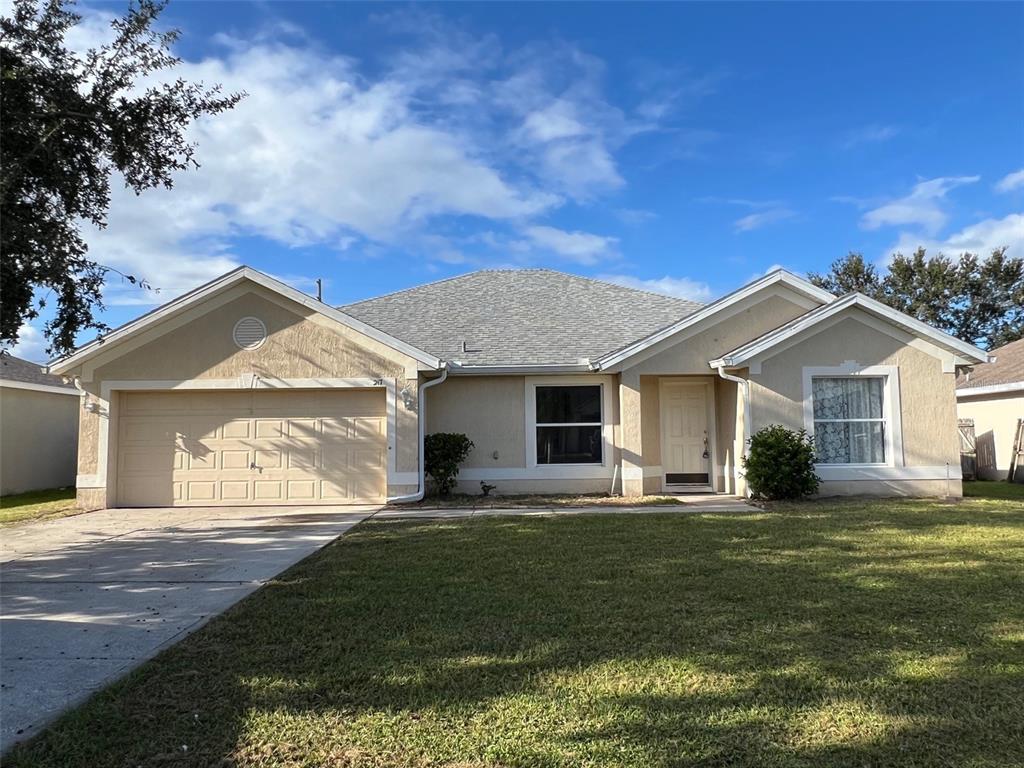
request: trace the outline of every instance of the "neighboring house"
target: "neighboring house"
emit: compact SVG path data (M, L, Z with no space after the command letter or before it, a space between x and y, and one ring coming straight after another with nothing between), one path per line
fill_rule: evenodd
M57 376L46 373L40 365L4 354L0 359L0 495L75 485L79 421L80 393Z
M976 440L977 472L980 478L992 480L1007 480L1009 472L1016 434L1018 420L1024 419L1024 338L990 351L994 361L977 367L959 376L956 383L957 411L960 418L973 420ZM1024 482L1024 466L1018 465L1015 475L1016 482Z
M785 271L775 271L706 306L547 270L480 271L336 309L244 266L187 294L51 364L51 371L76 378L88 393L81 425L78 488L86 507L185 504L315 504L414 498L422 488L422 432L465 432L476 444L459 476L461 490L478 492L481 480L496 485L499 493L620 491L629 496L680 489L745 492L741 457L750 434L772 422L817 433L823 494L957 495L961 494L954 385L957 370L987 360L985 352L859 294L838 298Z

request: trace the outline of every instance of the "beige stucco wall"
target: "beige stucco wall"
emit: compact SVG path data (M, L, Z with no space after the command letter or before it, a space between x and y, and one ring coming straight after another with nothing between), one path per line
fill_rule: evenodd
M93 380L116 380L139 379L164 380L208 378L224 379L252 373L268 378L404 377L408 361L398 358L395 352L390 358L373 348L379 343L332 321L305 307L285 300L285 306L261 288L255 288L219 307L121 357L96 367ZM239 349L232 340L232 331L239 318L252 315L261 319L267 326L268 338L260 348L251 351Z
M738 417L738 384L718 378L715 383L716 418L717 434L716 446L718 473L716 488L732 493L737 493L736 482L736 467L742 451L742 431Z
M961 395L956 406L958 418L970 418L974 420L976 440L978 477L989 480L1006 480L1009 470L1018 419L1024 419L1024 390L971 397ZM1017 469L1017 481L1024 481L1024 464Z
M643 466L648 467L656 467L661 465L660 415L660 377L652 376L640 376L640 383L642 431L642 444Z
M942 480L905 480L875 480L833 481L822 483L818 496L869 496L921 498L926 497L962 497L962 481L958 479Z
M618 457L618 448L613 448L606 467L594 469L609 476L598 478L563 478L542 476L556 472L556 468L529 468L526 453L526 387L528 376L450 376L445 382L428 390L426 397L426 433L451 432L466 434L474 443L474 448L462 466L456 491L479 495L481 479L496 486L495 495L560 492L565 493L585 493L608 492L611 486L611 474ZM585 375L577 377L580 383L602 383L609 387L611 412L605 415L605 420L619 439L617 431L618 417L617 388L612 378ZM510 479L510 473L518 476Z
M525 379L521 376L476 376L460 377L450 376L444 383L427 390L426 433L449 432L466 434L475 444L463 467L468 468L525 468Z
M34 490L74 486L76 475L77 434L80 399L77 394L61 394L0 386L0 496Z
M716 321L710 320L694 326L696 333L670 344L663 343L656 348L656 353L628 368L639 375L672 374L709 374L708 362L736 347L805 313L807 309L780 295L769 295L756 302L744 302L743 309L725 319Z
M899 367L903 458L906 467L941 467L948 463L955 471L959 471L959 450L956 425L955 374L943 372L941 359L906 343L907 339L895 338L872 327L858 309L837 323L763 361L761 372L750 374L751 388L752 428L754 432L770 424L780 424L795 429L804 427L803 406L803 367L808 366L839 366L852 359L860 365L889 365ZM855 484L823 483L822 494L855 492L888 495L896 492L897 483L859 481ZM961 493L959 480L952 483L954 495ZM937 490L928 484L918 484L917 490ZM915 488L909 481L899 481L904 489ZM939 495L945 495L945 481Z
M80 484L80 501L94 507L117 503L113 496L118 404L116 395L107 403L101 399L105 382L133 381L238 380L251 373L272 384L275 379L308 379L353 378L390 380L404 396L397 396L396 469L399 473L416 473L418 448L416 404L419 375L415 360L305 307L252 284L232 288L202 304L176 316L103 353L68 375L81 375L83 388L101 405L98 414L83 413L79 443L79 474L96 475L105 459L109 470L106 474L105 490ZM256 350L239 350L231 337L236 322L244 316L256 316L267 325L267 340ZM100 424L109 419L107 457L98 456ZM389 496L416 490L414 485L389 486Z

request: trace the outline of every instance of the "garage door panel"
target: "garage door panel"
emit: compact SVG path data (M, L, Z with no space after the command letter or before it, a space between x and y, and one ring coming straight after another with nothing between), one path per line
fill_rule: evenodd
M293 419L288 419L286 428L288 437L294 439L319 439L320 435L320 431L318 427L318 419Z
M160 474L172 470L184 468L184 456L174 450L174 445L165 448L147 449L143 448L127 449L120 453L119 471L131 474Z
M383 451L374 449L357 449L351 451L351 456L350 463L352 467L362 470L375 470L384 468L385 464L385 456Z
M220 488L220 499L226 502L237 503L250 500L250 487L251 483L247 480L236 481L232 480L230 481L221 481Z
M282 450L274 448L262 450L258 449L255 452L255 463L260 470L268 470L279 469L283 467L282 454Z
M204 481L200 480L190 480L185 483L186 493L186 500L192 502L211 502L217 500L217 482L213 480Z
M262 418L255 421L255 436L257 439L266 438L280 438L285 436L284 420L278 419L268 419Z
M350 438L360 440L364 438L378 438L383 437L384 431L384 420L379 418L371 418L366 417L353 419L353 430Z
M188 431L183 434L187 437L198 441L222 439L223 420L219 420L215 417L209 417L204 419L190 419Z
M292 448L287 453L287 468L291 470L301 470L307 472L316 472L318 468L318 463L319 451L315 448L304 448Z
M255 498L260 501L267 503L281 502L285 500L283 489L284 485L283 481L277 480L259 480L254 482L255 492Z
M385 494L387 457L385 403L382 390L337 390L224 393L125 393L122 399L118 453L118 500L121 505L331 503L381 500Z
M222 431L222 439L249 439L251 431L251 419L228 420L223 426Z
M287 481L287 494L289 499L297 501L314 501L317 497L317 481L312 479L305 480L291 480Z
M223 470L249 470L252 461L250 451L245 449L226 449L221 452L221 465Z
M187 463L186 468L190 471L195 471L206 472L220 470L219 454L215 449L204 446L202 449L194 449L187 451Z

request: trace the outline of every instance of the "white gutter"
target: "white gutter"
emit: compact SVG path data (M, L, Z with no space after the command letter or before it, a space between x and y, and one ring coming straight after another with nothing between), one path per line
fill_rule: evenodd
M744 438L742 442L741 457L746 459L752 428L752 418L750 406L750 399L749 380L725 372L724 367L720 365L716 369L719 376L738 385L742 394L744 427ZM739 462L734 469L734 492L739 473ZM749 483L746 489L746 496L750 496Z
M596 370L593 364L587 361L576 364L521 364L491 365L476 365L472 364L464 365L456 361L450 361L450 373L454 376L479 375L515 375L538 374L559 374L590 373Z
M0 379L0 388L7 388L75 396L79 396L79 393L73 389L66 387L5 379Z
M425 494L425 422L426 418L425 407L425 390L444 382L448 375L447 363L441 362L441 376L426 382L419 386L418 391L417 417L418 425L418 489L416 493L386 498L388 503L413 503L421 501Z
M1024 390L1024 381L1012 382L985 386L967 387L958 388L954 391L957 398L994 394Z

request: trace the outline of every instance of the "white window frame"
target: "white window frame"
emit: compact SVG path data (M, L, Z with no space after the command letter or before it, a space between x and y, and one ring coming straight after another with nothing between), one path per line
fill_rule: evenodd
M526 467L541 474L556 476L564 476L576 473L588 476L594 469L609 468L612 464L613 440L611 418L612 411L611 388L608 376L569 376L527 377L525 381L525 425ZM595 426L596 422L562 424L548 423L538 424L536 420L536 388L552 386L596 386L600 388L602 451L601 462L541 464L537 462L537 444L536 431L538 426Z
M830 475L822 479L846 479L845 475L852 470L888 467L895 468L904 466L902 435L899 375L898 366L861 366L851 360L840 366L812 367L803 367L803 404L804 426L809 435L814 436L815 424L813 402L813 378L847 378L866 377L883 379L883 442L886 461L879 463L819 463L815 465L820 474L824 473ZM876 421L876 419L865 419L862 421Z

